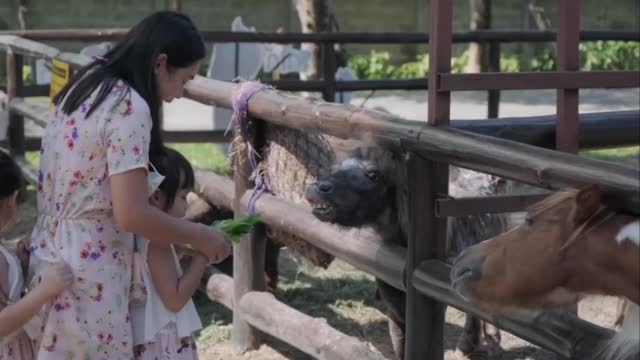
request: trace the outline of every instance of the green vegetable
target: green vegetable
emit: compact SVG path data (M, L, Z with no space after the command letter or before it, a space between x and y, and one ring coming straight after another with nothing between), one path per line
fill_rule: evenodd
M252 227L260 221L260 215L255 213L251 215L244 218L236 219L229 219L216 221L211 224L218 229L226 233L232 242L239 243L242 238L251 231Z

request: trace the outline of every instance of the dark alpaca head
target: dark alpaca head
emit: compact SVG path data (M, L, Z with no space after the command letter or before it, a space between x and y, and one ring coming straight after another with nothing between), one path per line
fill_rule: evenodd
M312 206L314 215L321 221L339 224L344 226L355 227L373 224L389 209L389 205L394 203L395 176L394 175L395 163L392 152L376 146L361 143L347 151L343 157L337 161L329 175L310 185L306 190L305 196Z

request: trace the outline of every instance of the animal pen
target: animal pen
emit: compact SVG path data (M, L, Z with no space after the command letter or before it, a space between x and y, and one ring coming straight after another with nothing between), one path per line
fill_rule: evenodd
M408 249L381 243L378 237L347 236L340 228L317 221L307 208L264 194L255 205L265 225L298 235L327 252L407 292L406 359L442 359L445 304L488 321L532 343L569 358L583 359L603 340L612 336L612 332L568 314L545 313L534 318L515 314L499 317L461 298L450 288L449 267L444 261L447 216L518 211L539 199L539 195L449 199L448 195L448 164L516 180L548 189L581 186L596 183L602 185L608 205L640 215L639 177L636 169L576 156L577 148L638 144L640 110L578 115L578 89L640 87L640 71L579 71L578 43L582 40L613 39L640 40L640 32L579 32L579 0L558 0L559 24L557 33L479 31L461 34L452 34L452 0L432 0L430 4L430 34L284 34L203 32L205 40L220 42L317 42L324 48L324 79L309 81L282 80L271 83L278 88L293 91L322 91L325 102L294 97L277 90L260 91L251 97L247 111L256 124L275 124L305 131L317 131L341 138L360 138L368 133L385 146L402 150L409 181L406 189L411 195L408 211L410 222ZM237 349L247 350L260 344L259 331L268 333L319 359L373 359L384 358L360 341L281 303L264 290L265 227L257 226L249 237L234 247L234 278L210 269L202 287L211 298L234 310L232 340ZM10 124L8 141L5 145L16 157L30 182L38 183L38 172L22 156L26 150L39 149L39 139L24 138L24 120L29 119L45 127L50 109L23 100L26 96L48 94L48 88L26 88L22 82L23 57L58 59L76 69L92 60L79 54L66 53L34 40L66 40L79 41L118 39L126 30L59 30L0 34L0 48L7 53L7 93L9 98ZM359 81L335 81L334 42L396 43L429 41L430 66L428 79ZM492 43L494 64L501 41L551 41L556 39L558 71L542 73L499 73L499 66L489 73L450 74L451 41ZM498 90L557 89L557 116L479 121L449 121L450 95L451 91L490 90L490 104L497 104ZM336 91L372 89L424 89L428 87L428 123L404 120L385 113L332 103ZM233 180L202 170L196 170L198 195L213 205L231 209L240 217L251 197L250 169L235 168ZM206 104L231 108L232 94L242 85L197 77L187 85L187 98ZM225 142L229 139L220 132L165 131L166 140L178 142ZM260 125L252 140L258 149L261 143ZM490 105L490 113L497 114L497 105Z

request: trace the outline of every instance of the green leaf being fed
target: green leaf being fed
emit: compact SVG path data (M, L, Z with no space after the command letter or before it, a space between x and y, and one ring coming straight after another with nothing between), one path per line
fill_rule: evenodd
M260 214L255 213L246 217L238 219L230 219L215 221L211 225L227 234L231 241L235 243L239 243L242 238L250 232L254 225L260 222Z

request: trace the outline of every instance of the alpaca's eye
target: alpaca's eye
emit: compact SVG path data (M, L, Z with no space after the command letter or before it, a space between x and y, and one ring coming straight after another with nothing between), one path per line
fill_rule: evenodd
M374 170L369 170L366 175L372 181L377 181L379 177L379 175L378 171Z

